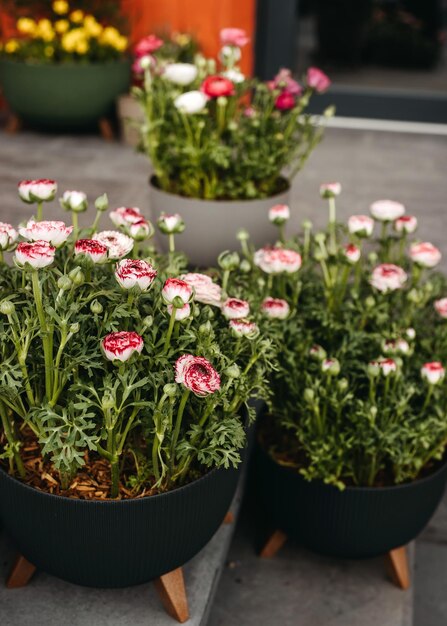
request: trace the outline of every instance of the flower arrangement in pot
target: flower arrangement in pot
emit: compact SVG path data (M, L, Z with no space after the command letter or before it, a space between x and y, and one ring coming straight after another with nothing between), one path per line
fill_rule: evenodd
M95 200L96 216L91 227L79 231L77 215L88 207L84 192L65 191L60 203L72 216L72 224L42 220L43 205L57 194L54 180L21 181L18 192L24 201L36 207L36 217L16 229L5 223L0 224L1 251L13 251L13 264L1 263L0 331L2 338L2 364L0 368L0 517L22 553L33 565L69 581L92 586L126 586L153 579L185 563L206 544L223 520L235 492L247 420L253 418L254 408L243 409L254 391L261 397L268 396L267 377L275 352L263 319L228 296L225 284L235 256L222 256L223 285L208 275L185 273L186 262L182 254L158 255L149 242L154 230L138 209L122 207L109 212L116 229L97 232L98 217L109 207L106 195ZM34 533L37 522L42 532Z
M429 242L409 241L417 226L417 218L406 214L403 204L388 200L373 202L370 215L352 215L346 224L336 224L335 201L341 189L338 183L323 185L320 192L330 205L328 230L314 233L310 222L303 223L303 235L286 242L282 234L276 246L252 251L246 239L248 233L240 233L247 259L259 272L245 279L257 288L265 313L280 320L283 342L278 367L272 375L273 411L262 420L258 434L258 495L274 526L315 551L346 557L363 557L384 554L411 541L428 522L442 496L447 475L445 452L447 441L447 388L445 383L447 298L447 282L442 274L431 271L441 260L441 252ZM283 207L273 207L270 216L282 231L289 214ZM377 239L373 239L375 227L381 226Z
M141 129L144 151L151 161L153 172L150 184L152 210L155 217L175 204L188 226L183 245L191 261L197 265L211 265L220 250L231 248L238 228L248 228L256 245L263 245L275 236L274 229L260 217L274 203L287 204L290 182L302 167L322 136L322 122L304 112L313 94L325 92L330 84L328 77L316 68L309 68L302 85L292 78L290 70L282 69L272 81L264 82L244 76L237 65L248 38L242 29L226 28L220 34L222 46L218 62L197 55L194 63L159 63L153 54L162 44L151 36L139 44L138 64L145 70L143 87L133 90L145 113L145 121ZM197 235L206 231L198 246ZM332 109L328 109L325 115L332 116Z
M130 61L126 55L128 39L113 26L99 21L94 16L79 9L71 10L69 3L64 0L55 0L52 4L52 15L36 20L30 17L20 17L17 21L18 36L4 41L0 49L0 84L5 98L13 112L24 122L52 129L65 129L88 128L111 114L116 98L130 87Z

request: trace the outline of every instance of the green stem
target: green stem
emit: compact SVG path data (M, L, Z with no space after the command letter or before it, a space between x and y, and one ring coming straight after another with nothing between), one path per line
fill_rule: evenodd
M91 235L92 235L96 232L99 222L101 214L101 211L97 211L96 214L95 218L90 230L91 230Z
M42 221L43 215L43 201L38 201L37 206L37 217L36 221Z
M175 450L180 431L183 416L185 407L190 394L190 390L186 388L181 399L177 414L176 421L171 442L171 464L173 463L174 459Z
M53 363L50 339L42 301L41 287L39 280L39 275L37 270L32 270L32 279L33 293L36 305L36 309L41 328L45 367L45 385L47 398L50 399L52 392L52 379Z
M23 480L26 476L26 471L19 453L17 449L17 442L13 434L13 430L6 410L3 404L0 401L0 411L1 419L6 438L13 452L14 459L18 472Z
M330 254L335 255L336 253L336 211L335 198L330 196L329 201L329 231L330 235L329 250Z
M175 238L173 233L169 233L168 235L169 251L171 254L175 252Z
M73 233L73 237L75 242L78 238L79 228L78 216L78 212L72 211L72 217Z
M175 322L176 311L176 307L173 304L170 320L165 342L163 352L165 355L168 350Z

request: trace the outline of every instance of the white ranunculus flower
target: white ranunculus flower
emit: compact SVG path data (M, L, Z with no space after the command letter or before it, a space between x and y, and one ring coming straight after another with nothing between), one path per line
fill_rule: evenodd
M239 84L237 83L242 83L246 78L244 74L238 70L234 69L230 69L223 72L222 75L233 82L234 83Z
M370 207L370 211L372 215L376 220L381 221L393 221L403 216L405 212L405 207L400 203L390 200L380 200L373 203Z
M173 63L168 65L164 69L164 78L175 84L185 86L190 84L197 78L198 70L196 66L192 64L188 63Z
M186 92L175 98L174 102L174 106L180 111L187 114L195 114L201 112L205 107L208 99L206 95L199 91L195 90L193 91Z

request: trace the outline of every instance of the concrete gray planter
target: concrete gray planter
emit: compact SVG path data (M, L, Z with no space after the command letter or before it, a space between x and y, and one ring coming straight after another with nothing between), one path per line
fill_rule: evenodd
M117 101L117 109L120 125L120 134L123 141L127 144L136 147L140 141L140 133L138 127L138 125L144 122L144 113L139 103L129 94L122 94Z
M275 204L289 204L289 190L268 198L251 200L208 200L189 198L165 192L156 187L151 178L150 183L150 207L154 224L162 212L169 214L180 213L186 225L185 231L176 237L177 247L187 255L191 265L201 267L216 266L217 257L223 250L238 250L240 246L235 234L243 227L250 233L250 240L257 248L269 244L274 244L278 236L277 228L268 221L268 210ZM158 234L158 240L161 250L167 251L168 242L166 236Z

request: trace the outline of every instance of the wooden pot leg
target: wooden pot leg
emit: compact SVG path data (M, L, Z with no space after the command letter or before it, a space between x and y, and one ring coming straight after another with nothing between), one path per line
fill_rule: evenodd
M171 617L181 623L186 622L189 618L189 611L184 580L183 571L181 567L162 576L154 581L155 586L166 611Z
M270 558L274 557L284 544L287 540L287 536L282 530L277 529L273 533L267 540L259 554L261 558Z
M236 520L232 511L228 511L223 521L224 524L230 524L234 522Z
M386 559L389 572L393 582L395 585L404 590L408 589L411 585L408 563L407 546L403 546L392 550L386 555Z
M10 113L7 120L5 128L5 131L10 134L14 134L20 131L22 124L20 119L16 114L12 113Z
M111 123L109 119L107 118L101 118L99 121L99 126L100 132L103 138L107 141L114 141L115 137L115 134Z
M6 584L6 588L13 589L23 587L27 585L36 570L36 567L26 560L22 555L18 555L9 575Z

